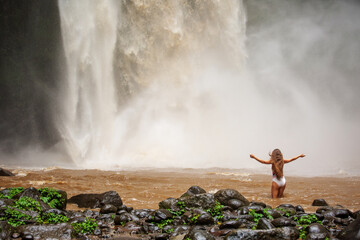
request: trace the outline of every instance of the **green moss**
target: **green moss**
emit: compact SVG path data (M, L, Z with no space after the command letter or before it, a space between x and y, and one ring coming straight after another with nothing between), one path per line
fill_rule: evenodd
M220 222L223 218L224 217L223 214L222 209L225 207L220 203L221 202L215 201L215 206L212 208L205 210L209 213L215 218L215 220L219 221L220 219Z
M56 190L51 188L46 187L44 188L39 189L39 191L41 195L41 200L46 203L52 208L57 208L57 209L61 208L64 203L64 200L61 194Z
M9 190L8 194L4 195L3 193L0 193L0 199L11 199L16 195L19 193L20 193L24 191L24 188L22 187L17 187L13 188L9 188L8 190Z
M73 223L71 224L74 230L74 232L76 235L80 233L84 234L88 233L92 234L94 231L98 226L97 221L96 223L95 219L87 218L86 217L84 222Z
M41 224L55 224L59 223L68 222L69 220L70 219L65 216L61 215L58 215L54 213L43 213L45 214L41 214L37 219L37 222Z

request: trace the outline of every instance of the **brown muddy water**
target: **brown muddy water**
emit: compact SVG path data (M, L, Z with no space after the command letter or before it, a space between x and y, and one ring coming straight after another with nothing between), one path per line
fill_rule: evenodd
M275 207L283 203L289 203L295 205L300 205L308 212L314 212L317 207L310 206L315 198L324 198L331 206L340 205L353 211L360 210L360 177L308 177L286 176L287 184L284 198L278 199L271 199L270 193L271 181L271 175L255 174L240 170L208 169L166 169L119 171L81 170L76 170L53 168L39 170L10 169L17 175L13 177L0 177L0 189L11 187L33 187L38 188L49 187L66 191L69 197L83 193L101 193L112 190L118 192L126 206L137 209L146 208L157 209L160 201L170 197L178 198L190 187L194 185L200 186L210 193L214 193L218 190L229 188L236 189L249 200L261 201ZM75 205L68 204L68 209L78 209Z

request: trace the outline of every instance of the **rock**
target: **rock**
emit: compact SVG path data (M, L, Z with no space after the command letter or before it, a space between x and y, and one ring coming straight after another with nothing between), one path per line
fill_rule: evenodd
M276 227L294 226L296 226L296 222L288 218L285 217L282 217L274 219L271 223Z
M247 208L250 210L253 210L254 212L263 214L263 207L258 205L255 205L246 207Z
M326 228L322 225L318 223L313 223L306 227L306 231L308 234L306 239L314 240L317 239L324 239L329 237L330 236L329 233Z
M282 217L282 216L281 212L275 209L269 209L271 210L267 210L267 211L274 219Z
M348 209L335 209L333 210L335 217L336 217L344 219L349 217L351 213Z
M238 199L230 199L228 202L228 206L232 208L231 209L235 210L239 209L239 208L244 206L244 202Z
M68 201L68 203L73 203L78 205L78 207L83 208L100 208L106 204L111 204L118 208L122 206L122 201L120 197L117 192L113 191L109 191L101 194L81 194L71 197Z
M189 219L187 220L191 223L198 225L206 225L213 224L214 222L214 220L212 216L207 212L200 209L193 209Z
M13 230L11 226L5 221L0 221L0 239L10 239L11 235L12 237L12 232Z
M178 200L174 198L169 198L165 200L164 200L159 203L159 208L162 209L170 209L174 211L178 211L179 209L178 205L177 204Z
M116 213L117 211L117 207L113 206L115 205L109 204L105 204L105 205L101 207L100 212L101 214Z
M187 235L185 235L184 239L186 239L188 238L192 240L215 240L215 237L211 235L211 234L206 231L206 229L200 226L199 227L195 227L192 229L190 231Z
M133 214L137 216L139 218L143 218L148 219L155 211L156 210L148 209L136 209L138 210L134 210Z
M11 199L0 199L0 207L10 206L14 204L15 200Z
M13 197L14 199L18 199L22 197L28 197L32 198L40 203L41 207L44 211L51 209L51 207L47 204L42 201L40 197L41 195L39 191L35 188L33 187L31 187L24 190L24 191L18 194Z
M333 208L329 206L325 206L317 208L316 213L320 214L324 214L322 213L333 210Z
M171 219L173 217L170 211L166 209L158 209L160 210L156 210L154 214L154 220L155 222L159 222L163 220Z
M337 238L341 240L360 240L360 218L358 217L351 223L346 227L338 234Z
M296 213L297 212L301 212L299 213L304 212L305 212L302 206L300 205L299 205L295 206Z
M71 239L72 230L72 226L70 224L64 223L60 223L62 224L55 224L57 225L52 224L36 225L23 225L18 227L17 230L22 236L26 236L31 235L33 238L38 239L57 239L62 240Z
M202 194L198 194L190 196L184 198L180 198L185 202L186 207L192 208L196 208L207 209L211 208L215 206L215 202L214 195L208 193L204 193Z
M260 218L257 225L257 229L273 229L274 227L274 226L269 220L265 218L261 218L261 220Z
M0 169L0 176L15 176L11 171L1 168Z
M176 226L174 229L173 235L174 233L174 235L187 234L189 232L190 228L190 226L186 225L179 225L181 226Z
M249 206L261 206L262 208L266 208L267 206L265 203L261 202L251 201Z
M327 202L323 199L315 199L312 204L312 206L328 206Z
M221 224L219 227L221 229L236 229L240 227L242 223L240 222L242 221L234 220L230 220L222 223Z
M198 186L193 186L189 188L186 193L184 193L181 197L181 198L184 197L200 194L206 193L206 191L202 188Z
M250 203L246 198L237 191L233 189L224 189L216 192L214 196L216 200L220 202L222 205L229 206L229 201L233 199L237 199L241 201L243 204L243 206L248 206Z
M241 229L235 230L228 234L225 238L225 240L238 240L242 239L253 240L260 240L264 239L269 240L297 240L299 236L299 233L297 229L292 227L286 227L282 228L278 228L266 230L259 230Z
M291 204L282 204L276 207L277 208L290 209L288 208L293 209L295 210L296 208Z

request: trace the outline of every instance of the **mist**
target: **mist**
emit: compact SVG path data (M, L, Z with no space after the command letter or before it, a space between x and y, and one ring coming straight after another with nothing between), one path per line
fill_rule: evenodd
M59 85L56 96L57 102L53 118L59 137L58 141L50 147L25 147L15 155L1 157L2 163L16 162L20 164L25 157L27 166L57 165L84 168L117 169L142 168L212 168L249 169L262 172L269 172L270 168L249 158L251 153L262 159L269 159L268 153L275 148L281 149L285 159L304 153L306 157L285 166L285 174L312 176L342 174L358 175L360 171L359 155L360 115L358 104L360 100L359 64L360 60L360 5L355 1L320 1L250 0L236 1L183 1L175 3L155 3L140 1L125 3L106 1L99 3L59 1L62 34L67 74ZM80 28L74 23L85 24Z

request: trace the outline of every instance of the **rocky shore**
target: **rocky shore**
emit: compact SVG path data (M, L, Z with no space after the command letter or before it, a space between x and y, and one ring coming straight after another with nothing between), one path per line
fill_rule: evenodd
M216 239L360 239L360 222L359 211L353 212L340 206L329 206L323 199L315 199L313 205L318 207L315 213L306 213L300 205L283 204L279 206L273 207L261 202L249 201L237 191L233 189L222 189L213 194L207 192L199 186L191 186L188 191L178 198L169 198L159 202L159 209L135 209L124 205L118 193L114 191L110 191L99 194L79 194L68 199L65 191L48 188L8 188L0 191L0 239L158 239L187 240ZM66 210L67 203L73 203L87 210Z

